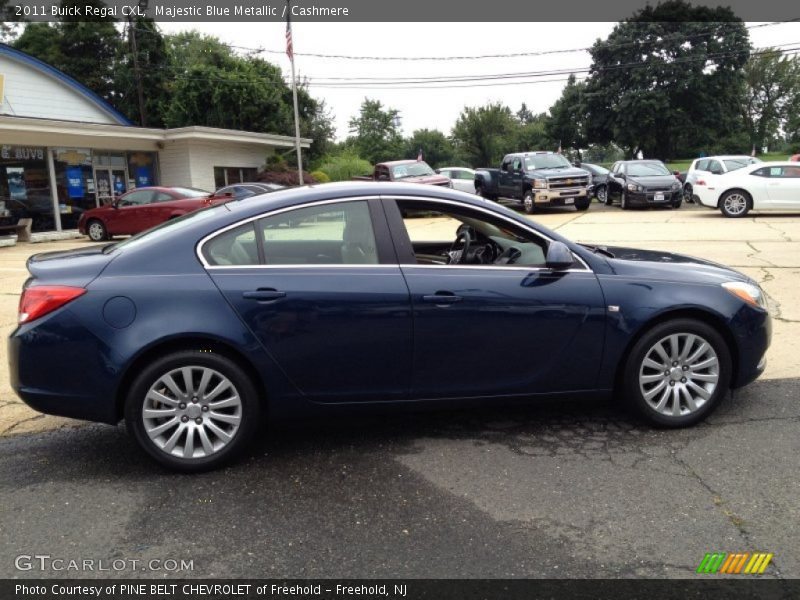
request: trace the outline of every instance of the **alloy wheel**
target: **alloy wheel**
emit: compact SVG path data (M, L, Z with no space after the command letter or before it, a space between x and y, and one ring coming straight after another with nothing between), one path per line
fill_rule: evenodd
M694 413L710 400L720 381L720 362L716 352L710 343L699 335L690 333L674 333L659 340L647 351L639 369L639 387L645 401L655 411L669 417L681 417Z
M186 366L163 373L149 389L142 407L141 416L145 432L156 447L166 454L185 459L206 458L219 452L233 440L239 429L242 419L242 401L238 391L231 380L216 370L205 366Z
M726 196L723 202L723 207L726 213L732 216L739 216L746 213L748 206L748 200L742 193L734 192Z
M599 187L596 194L599 202L604 203L606 203L607 197L607 190L605 186L600 186L602 187Z
M88 235L92 241L100 241L104 240L106 236L106 232L105 228L101 222L97 221L92 221L88 227Z

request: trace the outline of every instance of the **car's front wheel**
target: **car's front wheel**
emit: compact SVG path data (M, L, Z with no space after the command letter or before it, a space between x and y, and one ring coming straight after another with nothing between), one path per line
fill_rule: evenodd
M195 472L215 468L233 458L253 436L258 422L259 402L256 390L248 375L233 361L222 355L207 351L181 351L161 357L143 369L133 382L125 404L125 417L127 426L143 449L158 462L176 471Z
M536 209L533 194L531 189L525 191L523 198L523 205L524 211L528 214L534 213Z
M714 410L728 390L731 374L730 351L724 339L716 329L699 320L681 318L658 324L644 334L635 344L628 355L623 372L623 385L625 397L633 409L651 424L667 427L681 427L693 425L704 418Z
M86 230L89 238L93 241L97 242L107 240L109 236L108 235L107 229L103 222L97 219L93 219L88 222Z
M719 205L722 213L725 217L735 218L744 217L749 211L751 207L751 199L748 193L741 190L732 190L727 192L721 197Z
M627 201L626 194L623 190L620 201L620 205L623 210L627 210L629 207Z
M592 199L587 196L586 198L580 198L576 199L575 203L575 207L577 211L584 211L588 210Z

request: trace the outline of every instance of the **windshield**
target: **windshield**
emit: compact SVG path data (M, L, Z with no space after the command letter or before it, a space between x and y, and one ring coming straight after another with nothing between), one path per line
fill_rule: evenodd
M525 156L525 169L530 170L554 168L565 168L571 166L568 160L561 155L557 154L541 154L543 155Z
M745 158L727 159L723 160L727 171L732 171L743 168L746 166L762 162L760 159L752 157Z
M173 190L184 198L196 198L208 196L210 195L210 192L200 189L194 188L190 188L174 187Z
M139 245L143 243L151 243L164 237L177 235L181 231L199 221L207 219L217 214L222 210L228 210L224 204L220 204L191 212L176 218L171 219L120 242L107 246L103 249L103 253L106 254L116 250L124 248L128 249Z
M658 176L668 175L672 175L668 169L660 162L654 162L650 163L629 163L627 166L627 175L635 177Z
M418 162L392 166L393 179L397 180L405 178L431 175L435 174L432 168L422 160Z

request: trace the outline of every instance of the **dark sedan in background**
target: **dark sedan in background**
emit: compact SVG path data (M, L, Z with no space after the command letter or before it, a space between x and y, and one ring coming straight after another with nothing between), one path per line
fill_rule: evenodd
M606 204L611 205L615 202L619 202L621 208L661 206L675 208L679 208L683 200L682 184L675 176L661 161L653 160L630 160L615 162L608 176L608 192Z
M203 207L228 201L231 197L216 197L208 191L193 188L152 186L133 189L115 199L109 204L83 212L78 222L79 233L86 235L93 241L105 241L116 235L130 235L139 233L166 221L183 215Z
M666 428L692 425L707 416L731 389L747 385L763 372L771 327L762 291L751 278L718 264L675 254L617 248L598 248L574 243L506 208L472 195L440 187L386 182L329 184L289 189L193 212L119 243L32 256L20 304L19 325L9 339L10 382L18 395L36 411L113 424L123 418L143 449L162 464L183 471L205 470L231 458L252 438L264 412L272 419L294 416L327 415L371 407L407 407L550 397L620 395L647 421ZM432 240L431 230L447 232Z
M607 203L607 183L610 170L599 165L588 163L576 163L575 166L588 171L591 175L591 181L589 185L588 192L591 197L596 198L602 203Z
M240 200L262 194L284 189L283 185L260 182L244 182L230 185L220 188L214 192L214 197L226 197L233 200Z

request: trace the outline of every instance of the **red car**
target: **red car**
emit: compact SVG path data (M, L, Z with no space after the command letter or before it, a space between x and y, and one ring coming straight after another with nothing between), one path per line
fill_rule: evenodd
M800 162L800 154L794 154L796 155L792 155L789 159L789 161L796 162Z
M78 222L78 230L94 241L101 241L109 239L115 235L125 235L136 234L168 220L210 205L229 201L230 197L218 197L204 190L178 187L159 187L154 186L134 189L122 195L110 204L83 212Z

